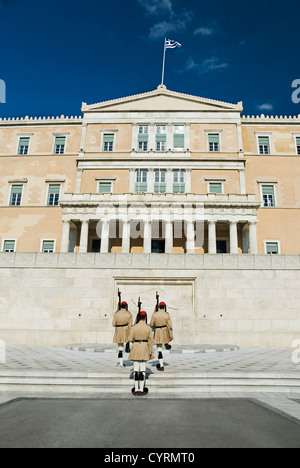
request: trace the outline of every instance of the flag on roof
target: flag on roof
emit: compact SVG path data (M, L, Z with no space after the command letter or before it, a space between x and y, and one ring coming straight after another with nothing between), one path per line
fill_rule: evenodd
M166 39L165 45L166 49L169 48L173 49L179 47L183 46L178 42L173 40Z

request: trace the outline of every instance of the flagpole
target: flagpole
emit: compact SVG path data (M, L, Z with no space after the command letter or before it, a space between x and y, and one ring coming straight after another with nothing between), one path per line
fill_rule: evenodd
M165 84L164 83L165 66L166 48L166 39L165 37L164 44L164 49L163 60L162 75L162 80L161 85Z

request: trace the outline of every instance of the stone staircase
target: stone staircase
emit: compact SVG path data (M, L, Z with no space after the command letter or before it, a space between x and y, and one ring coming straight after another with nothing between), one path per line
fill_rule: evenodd
M150 393L159 395L168 394L200 393L239 392L268 392L300 394L300 376L294 373L262 372L244 372L240 371L232 372L196 372L189 371L177 372L167 371L161 373L151 372L147 376L147 385ZM109 372L60 371L42 370L14 370L0 369L0 391L7 392L24 392L32 394L40 393L81 394L117 394L129 393L134 385L131 369L119 368Z

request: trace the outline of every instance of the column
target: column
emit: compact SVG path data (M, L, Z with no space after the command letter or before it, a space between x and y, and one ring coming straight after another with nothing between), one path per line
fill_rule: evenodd
M211 254L216 254L216 222L214 221L208 221L208 253Z
M237 222L230 222L230 254L238 254L238 245L237 226Z
M155 126L154 124L150 124L149 126L148 143L148 151L155 151L156 149L156 143L155 130Z
M241 194L246 194L246 189L245 174L245 170L243 169L244 170L239 170L240 180L240 186Z
M185 137L184 150L186 151L190 151L190 123L187 123L185 126Z
M167 169L166 174L166 193L173 193L173 173L172 169Z
M166 221L165 224L165 253L169 254L173 253L173 222L170 221Z
M155 174L153 169L148 169L147 174L147 192L154 193L154 186L155 178Z
M130 253L130 221L123 221L122 241L122 253Z
M143 253L151 253L152 241L152 228L151 221L147 220L145 220L144 223L144 238Z
M195 252L195 238L194 223L191 221L186 221L186 253L189 254L194 254Z
M137 170L133 169L128 170L130 171L130 179L129 192L131 193L135 193L135 189L136 175L136 171Z
M109 232L110 224L108 220L104 220L103 222L102 220L101 239L101 253L108 253L109 251Z
M191 169L186 169L185 172L185 192L187 193L191 193Z
M62 220L63 224L62 235L61 243L61 247L60 251L63 253L65 253L69 252L70 234L70 220Z
M250 222L249 225L249 246L250 254L257 254L257 239L256 222Z
M167 125L167 136L166 147L166 151L170 151L169 150L173 151L173 124L169 123Z
M81 223L81 229L80 242L79 253L87 253L88 243L88 237L89 225L89 221L87 220L83 220Z
M81 186L83 170L81 169L77 169L76 187L76 193L80 193L81 191Z

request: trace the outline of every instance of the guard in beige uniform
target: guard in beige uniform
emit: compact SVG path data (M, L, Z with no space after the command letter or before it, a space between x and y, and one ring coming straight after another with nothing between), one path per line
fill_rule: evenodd
M173 331L171 319L169 314L166 310L166 305L163 301L159 305L159 309L153 315L150 323L150 327L155 329L154 338L154 342L157 346L159 364L156 366L159 371L164 371L164 367L162 350L164 344L166 345L170 343L173 339Z
M123 357L124 349L124 344L128 342L129 333L132 326L132 314L128 310L128 305L125 301L121 303L121 308L114 315L112 326L115 327L115 333L114 337L113 342L118 344L118 348L119 352L118 356L120 365L122 368L124 365Z
M129 341L133 343L131 351L128 358L134 362L134 374L135 386L132 390L132 393L136 396L142 396L148 394L148 388L145 387L146 373L146 362L154 358L152 351L152 335L151 328L147 324L147 313L144 311L140 311L137 317L137 324L131 328L129 335Z

